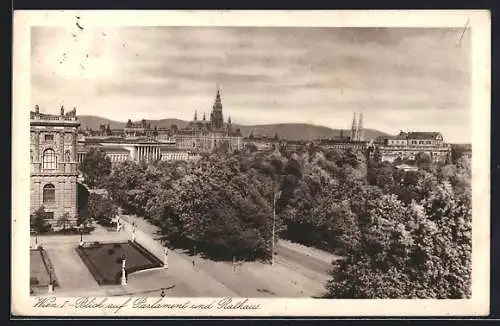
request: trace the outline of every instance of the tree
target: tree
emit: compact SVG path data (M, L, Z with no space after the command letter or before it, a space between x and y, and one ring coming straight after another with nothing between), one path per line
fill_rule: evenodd
M92 219L96 220L98 224L105 226L110 226L112 218L116 216L118 212L116 206L108 199L102 196L97 194L91 193L89 197L89 201L88 205L89 211L89 215Z
M471 297L471 214L470 199L464 196L456 196L443 183L434 187L428 197L419 204L414 201L409 205L405 205L394 196L386 195L374 200L368 200L365 222L362 226L361 250L348 253L342 261L331 270L331 278L327 285L327 297L336 298L424 298L454 299Z
M58 219L57 224L58 227L62 227L63 229L63 231L65 231L67 226L68 226L70 222L70 218L69 213L66 212Z
M422 167L429 167L432 163L432 158L430 154L426 152L420 152L416 155L415 159L417 166Z
M94 188L103 184L104 179L110 174L111 170L111 162L109 158L103 150L98 148L91 148L86 154L84 159L80 164L79 169L82 173L85 179L86 184L90 187Z
M30 227L38 233L43 233L47 232L51 230L51 227L49 223L47 223L47 219L48 217L45 210L43 206L41 206L41 207L30 215Z

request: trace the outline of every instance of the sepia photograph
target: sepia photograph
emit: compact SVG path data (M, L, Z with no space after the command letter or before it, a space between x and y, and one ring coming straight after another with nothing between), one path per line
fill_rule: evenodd
M483 11L406 13L328 12L164 12L124 13L44 12L17 12L14 18L14 115L13 190L13 313L45 315L306 315L487 315L489 310L489 14Z

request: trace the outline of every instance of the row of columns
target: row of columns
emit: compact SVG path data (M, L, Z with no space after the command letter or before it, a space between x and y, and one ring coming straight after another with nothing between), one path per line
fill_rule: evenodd
M140 161L158 160L161 159L161 154L160 147L156 146L138 146L137 149L137 160Z

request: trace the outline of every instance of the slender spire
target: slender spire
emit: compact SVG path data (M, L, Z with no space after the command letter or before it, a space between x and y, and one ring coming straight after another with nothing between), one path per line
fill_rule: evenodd
M363 141L364 141L364 135L363 118L363 114L361 111L359 114L359 119L357 128L358 140Z
M195 110L194 117L194 121L197 121L197 110Z
M206 121L206 114L207 113L203 112L203 121Z
M232 117L228 116L228 124L231 124L231 118Z
M357 140L357 127L356 118L356 114L354 111L353 118L351 129L351 140Z
M224 120L223 119L223 112L222 114L223 109L221 101L220 91L218 86L218 88L216 96L211 114L211 120L212 126L218 129L223 127Z

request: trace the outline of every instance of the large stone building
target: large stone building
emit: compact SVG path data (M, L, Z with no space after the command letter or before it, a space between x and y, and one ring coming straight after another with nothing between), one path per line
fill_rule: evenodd
M219 148L229 151L239 150L243 148L243 138L239 129L233 128L230 117L224 122L221 97L218 89L215 99L209 121L204 113L203 119L199 120L196 111L193 119L182 129L174 125L170 129L153 127L150 122L143 120L137 124L129 120L122 131L112 129L108 126L101 126L100 130L96 133L86 130L82 132L82 138L79 142L78 158L80 162L84 157L86 152L92 147L99 147L104 150L113 163L121 162L126 160L139 161L145 161L162 160L166 161L179 160L196 160L200 158L202 153L209 153Z
M419 157L427 157L431 162L438 163L447 163L450 159L451 149L451 145L444 142L443 136L438 132L401 132L395 136L383 136L379 137L375 140L365 140L362 114L360 113L359 118L354 114L351 130L350 137L343 137L343 131L341 131L340 137L325 139L317 139L314 143L325 148L344 150L349 149L363 152L369 157L375 160L393 162L397 160L406 161L415 161ZM469 156L466 150L464 156Z
M241 150L243 147L242 135L239 129L233 128L230 116L224 123L222 102L219 89L215 99L210 116L210 120L207 120L205 113L200 121L196 111L193 120L184 128L172 131L172 138L176 143L178 148L183 149L187 149L200 152L210 152L218 148L224 147L230 151Z
M438 132L405 132L401 131L397 136L389 136L379 137L376 142L376 156L382 161L394 162L396 159L413 161L417 159L419 155L427 156L429 160L435 163L444 163L450 160L451 150L451 146L444 142L443 136Z
M30 183L30 211L33 212L43 206L47 214L49 220L55 221L65 215L72 220L77 217L77 152L76 148L77 140L77 130L80 124L76 116L76 109L66 113L62 107L59 115L54 115L41 113L37 105L34 111L30 111L30 160L31 164Z

